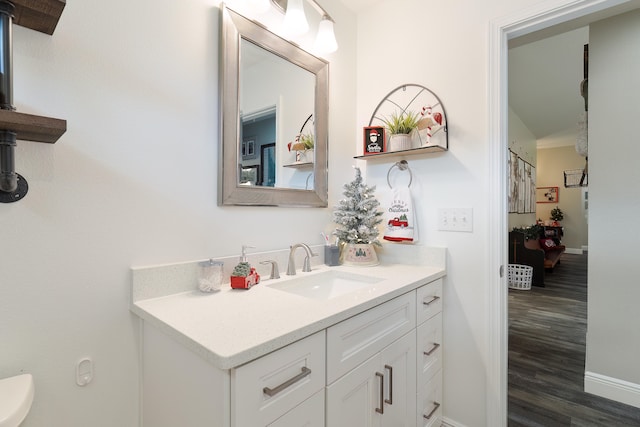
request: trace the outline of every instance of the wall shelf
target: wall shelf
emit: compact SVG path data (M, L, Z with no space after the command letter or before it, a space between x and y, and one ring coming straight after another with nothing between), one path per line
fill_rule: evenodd
M66 120L21 113L14 111L0 109L0 129L8 129L17 133L16 138L20 140L24 140L47 143L54 143L65 133L67 125Z
M387 158L395 156L404 155L416 155L420 154L438 152L442 152L447 151L447 148L439 146L428 146L426 147L422 147L396 151L389 152L375 153L370 153L372 154L354 156L354 159L366 160L374 158Z
M283 167L294 168L300 169L313 167L315 163L311 162L297 162L299 163L284 164Z
M66 131L67 125L66 120L22 113L6 109L0 109L0 129L15 131L17 140L24 140L47 143L55 143ZM14 6L13 24L21 26L50 35L54 32L66 4L66 0L6 0Z
M439 97L429 89L421 85L408 83L401 85L390 92L379 102L372 114L364 133L363 148L363 154L353 157L357 159L384 158L401 155L410 155L448 151L448 122L445 108ZM411 134L411 148L403 150L387 151L389 147L390 137L386 128L386 120L394 115L401 116L405 114L418 116L418 126ZM370 144L376 144L375 140L369 140L367 130L372 127L380 129L379 134L385 135L382 145L378 140L380 151L368 148Z
M54 32L66 4L66 0L0 0L0 74L2 78L0 82L0 131L0 203L12 203L24 198L28 190L27 180L15 171L15 152L16 140L24 140L47 143L55 143L66 131L67 125L66 120L16 112L13 102L13 47L12 43L13 25L17 25L50 35Z
M13 22L18 25L50 35L54 32L61 15L66 4L66 0L11 0L15 8Z

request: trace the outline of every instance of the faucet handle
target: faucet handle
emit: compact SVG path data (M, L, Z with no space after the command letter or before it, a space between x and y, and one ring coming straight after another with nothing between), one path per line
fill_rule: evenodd
M269 279L279 279L280 277L277 261L273 260L268 260L260 262L260 264L271 264L271 271Z

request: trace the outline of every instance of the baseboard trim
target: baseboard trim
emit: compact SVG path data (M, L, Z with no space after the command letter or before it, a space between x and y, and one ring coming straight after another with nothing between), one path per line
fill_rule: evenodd
M460 423L458 423L452 420L445 417L443 417L442 420L441 427L466 427L466 426Z
M593 372L585 371L585 391L589 393L629 405L640 408L640 384L637 384L599 374Z
M582 249L572 248L566 248L565 251L566 253L571 254L576 254L580 255L583 254L583 250Z

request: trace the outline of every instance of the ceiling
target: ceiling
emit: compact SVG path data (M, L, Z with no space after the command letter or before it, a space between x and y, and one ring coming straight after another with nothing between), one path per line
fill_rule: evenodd
M588 43L588 26L509 49L509 80L508 84L509 106L533 134L538 141L538 146L559 146L576 144L578 118L584 110L584 100L580 94L580 83L583 79L583 46Z

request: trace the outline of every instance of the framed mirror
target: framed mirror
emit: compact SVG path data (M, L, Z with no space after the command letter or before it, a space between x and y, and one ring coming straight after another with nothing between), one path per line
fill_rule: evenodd
M265 28L221 4L221 46L220 105L222 138L220 154L218 200L219 205L288 206L326 207L328 198L327 138L328 132L328 63L272 33Z

